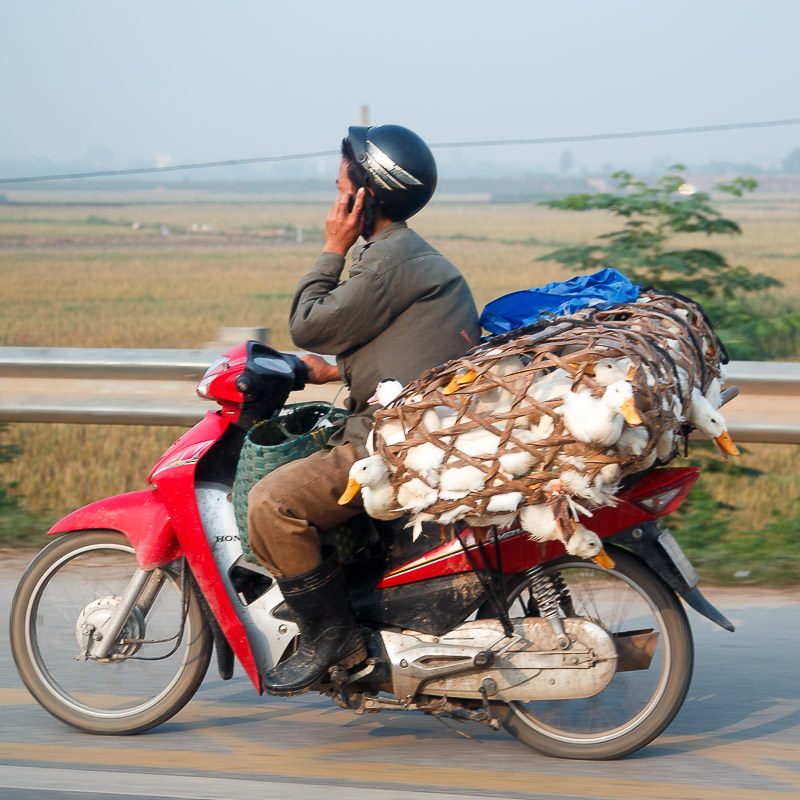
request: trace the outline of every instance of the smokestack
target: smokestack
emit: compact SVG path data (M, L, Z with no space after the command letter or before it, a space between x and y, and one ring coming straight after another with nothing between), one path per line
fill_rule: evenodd
M360 124L363 126L370 126L370 118L369 105L361 105L360 110Z

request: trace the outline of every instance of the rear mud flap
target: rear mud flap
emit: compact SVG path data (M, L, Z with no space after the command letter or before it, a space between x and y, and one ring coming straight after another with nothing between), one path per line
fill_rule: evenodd
M655 572L693 609L724 629L733 632L736 628L728 619L705 598L696 584L696 573L674 538L666 529L661 529L656 523L651 522L627 530L615 535L608 540L633 552Z

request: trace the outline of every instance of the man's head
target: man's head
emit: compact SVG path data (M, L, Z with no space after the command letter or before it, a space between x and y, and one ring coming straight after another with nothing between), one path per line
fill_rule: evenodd
M342 156L347 165L347 175L355 190L365 186L383 218L394 221L406 220L424 207L434 193L437 182L437 171L432 153L423 140L409 129L396 125L383 125L374 127L352 126L342 144ZM369 230L367 215L368 209L365 205L365 230Z

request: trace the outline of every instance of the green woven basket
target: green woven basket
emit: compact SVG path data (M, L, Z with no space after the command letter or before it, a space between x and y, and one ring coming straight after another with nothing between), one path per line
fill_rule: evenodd
M249 543L247 522L248 494L254 485L268 473L291 461L303 458L324 448L328 440L347 415L347 410L322 402L307 402L288 405L271 418L254 425L246 435L238 463L232 492L235 515L241 538L244 553L248 560L256 562Z

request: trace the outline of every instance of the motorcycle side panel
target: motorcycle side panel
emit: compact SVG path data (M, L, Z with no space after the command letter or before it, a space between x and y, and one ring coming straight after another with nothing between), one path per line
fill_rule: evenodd
M230 487L223 484L197 481L197 503L206 537L225 589L234 612L246 630L258 673L262 673L277 663L297 633L296 623L274 617L272 611L283 602L283 597L277 583L273 582L267 591L248 604L237 594L230 577L231 568L237 563L243 554L241 541L230 495Z
M109 529L124 533L133 546L139 567L144 570L151 570L169 563L183 554L177 539L166 507L155 488L115 496L95 502L74 511L60 520L48 531L48 535L95 529Z
M637 525L641 525L656 519L656 514L649 512L633 501L657 493L660 489L679 484L691 484L697 479L698 469L689 467L657 469L649 473L621 492L617 506L596 509L590 517L580 516L580 522L604 539ZM496 571L498 566L494 542L486 543L482 552L468 527L461 534L470 556L466 555L459 541L455 538L387 572L378 585L379 590L447 575L457 574L471 570L470 558L480 568L487 566ZM564 555L564 546L558 541L534 542L525 531L518 527L499 531L500 560L504 574L513 574L526 571L536 565Z
M202 420L179 437L158 460L147 477L148 483L157 484L162 479L165 473L169 473L173 477L172 473L177 470L180 475L192 477L197 464L202 457L222 436L228 426L228 422L215 412L208 411Z
M350 591L357 620L371 625L407 628L434 635L444 634L465 619L485 601L485 592L477 576L470 571L459 574L439 576L426 581L380 589L372 587L367 591Z
M456 538L413 560L390 571L382 579L376 588L383 589L438 577L472 571L471 564L460 543ZM511 574L525 571L540 563L563 555L564 549L560 542L534 542L519 526L499 532L500 559L504 573ZM487 565L493 570L498 569L494 542L487 543L481 551L470 529L465 529L461 535L470 557L479 569Z

